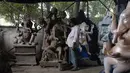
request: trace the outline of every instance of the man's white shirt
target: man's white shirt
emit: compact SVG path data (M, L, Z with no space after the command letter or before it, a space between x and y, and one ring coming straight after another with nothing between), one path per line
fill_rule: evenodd
M80 30L79 25L77 25L73 27L72 26L70 34L68 36L66 43L69 47L73 47L75 41L77 44L79 41L79 35L80 31L79 33Z

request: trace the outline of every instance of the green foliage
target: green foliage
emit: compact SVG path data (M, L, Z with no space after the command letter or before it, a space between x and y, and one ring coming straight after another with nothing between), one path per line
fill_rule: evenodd
M5 17L6 19L7 20L13 22L14 24L16 20L18 21L23 19L26 15L28 15L34 20L39 19L37 18L41 17L41 9L39 8L40 6L40 4L25 4L9 3L5 3L1 2L0 5L0 15ZM105 7L98 1L89 1L89 15L90 19L96 23L96 24L106 15L106 11L107 11ZM51 2L50 4L54 7L55 7L59 10L62 11L64 10L74 2ZM113 0L101 0L110 10L110 8L113 9L115 7L114 4ZM65 10L70 13L70 16L72 16L75 11L75 5L72 5L69 9ZM81 7L79 8L83 8L86 13L87 11L87 6L86 1L85 3L81 3L80 5ZM45 9L44 7L46 7L45 5L43 8ZM45 12L45 10L42 11ZM44 17L46 15L45 13Z
M91 20L97 24L98 24L98 22L102 20L102 19L106 14L107 10L98 0L96 1L89 1L89 16ZM52 2L51 4L55 7L59 9L57 10L62 10L69 6L71 3L74 3L72 2ZM115 5L114 7L114 1L112 0L100 0L110 9L114 9ZM85 2L81 3L80 4L80 8L82 8L87 14L87 3ZM74 5L72 6L68 9L67 10L70 14L70 16L72 16L74 12L74 8L75 6Z
M51 2L51 4L59 10L62 11L64 10L74 2ZM70 16L74 14L72 14L73 12L74 5L71 6L71 7L66 10L66 11L70 13Z
M102 21L102 18L106 15L107 9L98 1L93 1L89 2L89 13L91 20L95 22L97 24L101 19ZM112 0L100 0L110 9L114 9L115 5L114 7L114 1Z
M25 4L11 3L7 3L1 2L0 5L0 15L5 17L5 19L13 23L17 22L15 21L20 21L21 20L22 21L25 15L29 14L29 16L33 19L39 18L38 17L40 13L39 14L40 11L38 7L40 6L37 4Z
M61 10L61 11L65 9L67 8L65 7L67 7L74 2L52 2L51 4L59 10ZM74 8L73 7L73 6L69 8L69 10Z

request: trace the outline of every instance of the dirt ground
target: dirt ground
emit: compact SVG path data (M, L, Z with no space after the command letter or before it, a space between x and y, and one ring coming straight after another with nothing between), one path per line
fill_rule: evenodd
M72 71L68 70L64 71L59 71L58 68L53 67L47 68L42 68L39 66L18 66L16 67L12 67L13 73L99 73L103 68L103 66L89 67L80 68L80 70L76 71Z
M98 65L96 61L86 60L85 61L83 64L84 65L88 65L84 67L80 67L80 70L76 71L64 70L66 71L60 71L58 68L54 67L50 67L42 68L39 66L14 66L12 67L13 73L99 73L103 68L103 66L98 66Z

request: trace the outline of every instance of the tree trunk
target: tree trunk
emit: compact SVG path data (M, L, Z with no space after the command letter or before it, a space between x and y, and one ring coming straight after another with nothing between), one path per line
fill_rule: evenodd
M78 14L80 6L80 2L76 2L76 4L75 4L73 12L75 13L73 13L74 15L72 16L77 17L78 15Z
M15 23L14 16L13 12L11 10L10 13L10 18L12 23Z
M16 25L17 31L19 31L19 27L20 21L20 14L18 14L18 23Z
M41 13L43 19L43 2L41 2Z
M49 2L45 2L46 8L47 8L47 12L49 12L51 7L50 3Z
M18 15L18 25L20 22L20 12Z
M30 5L26 4L25 7L26 8L24 16L24 20L26 20L31 17L30 16L29 6Z
M12 23L15 23L14 17L14 13L12 11L11 6L9 9L10 15L10 19Z
M85 11L86 3L87 2L82 2L81 6L81 10Z
M89 18L89 2L87 0L87 18Z

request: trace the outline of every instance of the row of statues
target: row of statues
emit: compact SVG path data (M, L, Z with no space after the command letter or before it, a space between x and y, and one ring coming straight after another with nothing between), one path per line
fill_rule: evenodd
M86 32L89 31L93 31L90 35L91 40L90 40L88 44L90 49L89 50L91 54L90 59L95 60L97 60L100 65L100 61L98 57L98 46L97 42L98 30L96 27L96 26L92 21L85 17L84 11L79 11L78 20L75 17L74 21L72 20L70 18L70 21L66 19L66 13L63 11L59 11L55 8L52 8L50 12L48 12L48 15L45 20L44 18L39 19L38 24L40 24L41 28L43 28L43 36L42 51L43 49L42 56L40 62L41 65L43 62L47 62L56 60L56 62L60 63L67 62L67 49L69 48L67 44L66 43L67 38L71 30L71 26L75 25L76 24L80 24L83 23L89 26L84 27L85 28L87 27ZM20 25L22 25L22 29L18 31L20 33L14 38L16 39L14 43L16 44L20 44L25 45L23 44L28 44L30 45L35 44L34 41L36 35L38 30L32 28L33 23L32 22L30 19L28 19L24 21L25 22ZM74 23L72 22L75 22L75 24ZM87 37L86 35L85 38Z
M93 30L92 34L90 34L91 41L88 42L90 50L89 48L89 50L91 53L90 59L93 60L97 61L99 65L100 64L101 64L99 59L98 56L99 50L97 40L98 33L98 29L97 29L95 24L92 21L85 17L84 11L80 10L79 13L78 17L73 20L70 19L70 22L69 20L65 21L66 13L63 11L59 11L55 8L51 8L53 9L51 10L49 16L48 14L47 20L43 19L44 29L43 45L42 49L43 49L42 57L40 63L40 64L44 64L42 63L45 62L52 61L56 59L58 60L58 63L64 63L64 62L66 63L68 58L67 55L67 49L69 52L68 48L69 48L67 44L66 43L67 38L70 33L71 29L71 25L72 26L76 24L80 24L84 22L86 24L84 25L89 25L87 26L85 26L89 28L85 30L87 31L85 32ZM87 39L87 36L86 37Z

